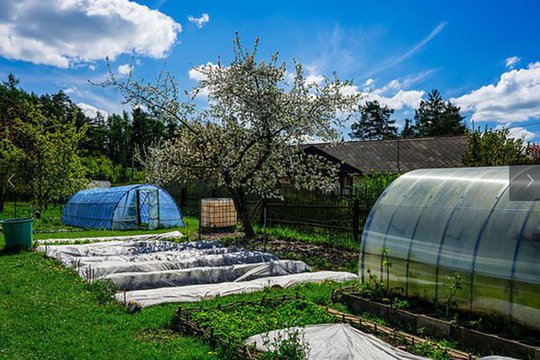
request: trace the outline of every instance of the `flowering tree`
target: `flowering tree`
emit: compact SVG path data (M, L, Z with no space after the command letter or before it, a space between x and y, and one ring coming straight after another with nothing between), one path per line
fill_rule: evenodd
M142 104L169 120L176 120L180 125L175 139L149 150L146 156L145 166L149 180L158 183L197 179L215 179L230 192L243 225L246 237L252 237L254 233L246 203L246 195L251 192L266 198L280 197L278 186L280 179L288 178L297 188L314 189L326 189L334 185L337 168L324 158L305 154L299 146L310 138L325 141L337 141L339 137L336 128L340 123L356 113L359 97L357 93L349 91L350 83L341 81L336 77L318 82L308 81L300 64L296 63L294 73L288 73L285 63L279 63L277 53L267 61L257 61L257 42L252 50L244 49L237 35L234 42L234 59L230 65L215 64L196 68L203 78L191 92L187 92L188 101L180 101L177 84L169 74L162 74L155 84L136 81L130 76L128 80L120 80L111 72L108 80L102 86L112 86L121 92L130 103ZM203 93L208 95L208 104L199 109L194 98Z

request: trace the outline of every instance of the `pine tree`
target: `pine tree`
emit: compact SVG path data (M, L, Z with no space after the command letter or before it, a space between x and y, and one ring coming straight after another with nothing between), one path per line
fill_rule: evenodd
M376 140L394 138L397 136L397 129L395 126L395 120L391 120L390 117L394 113L394 109L392 109L387 106L381 106L379 102L377 100L373 101L367 101L360 109L361 119L356 123L352 124L351 128L352 132L349 134L351 138L366 140Z
M466 127L463 121L464 117L459 113L460 108L445 100L441 96L438 90L434 89L428 96L428 100L422 100L418 108L415 112L415 133L419 136L434 136L465 134Z
M412 121L408 118L405 119L405 124L403 129L401 132L401 137L404 138L411 138L415 136L414 130L414 126L411 125Z

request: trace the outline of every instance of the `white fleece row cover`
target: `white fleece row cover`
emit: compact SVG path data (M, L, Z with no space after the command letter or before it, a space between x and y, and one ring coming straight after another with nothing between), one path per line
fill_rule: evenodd
M248 281L268 276L272 276L294 274L310 271L310 268L304 263L300 261L286 260L278 260L264 263L244 264L240 264L227 266L205 267L199 267L188 269L145 272L138 272L120 273L108 275L101 278L103 280L109 280L118 288L122 290L138 290L169 287L176 287L199 284L210 284L230 282Z
M109 280L122 290L150 289L162 287L249 280L265 276L283 275L311 271L305 263L298 261L279 260L273 255L260 252L250 252L235 248L224 248L218 241L212 241L185 243L174 243L163 241L117 241L79 245L59 245L41 246L37 249L59 260L68 266L76 269L83 278L90 281L98 279Z
M357 275L347 272L321 271L319 272L294 274L290 275L267 277L249 281L233 282L227 282L214 284L192 285L177 287L169 287L145 290L138 290L119 293L115 295L117 301L127 303L134 301L143 307L148 307L161 304L170 303L195 302L219 296L224 296L236 294L242 294L262 291L266 288L286 288L305 283L318 283L326 281L345 282L359 279Z
M413 360L427 360L427 358L411 354L390 345L372 335L363 332L354 328L348 324L321 324L319 325L309 325L303 328L290 328L300 331L303 337L303 341L309 346L310 350L308 355L308 359L313 360L400 360L404 359ZM245 341L248 344L255 344L258 351L270 351L274 350L273 345L265 346L263 339L268 339L270 344L274 343L277 338L281 340L288 338L288 331L282 329L252 336Z
M82 242L86 243L97 242L118 241L135 240L161 240L180 239L183 235L178 231L173 231L165 233L157 234L144 234L140 235L120 236L97 237L85 238L57 239L50 239L38 240L34 241L39 245L42 245L60 243L77 243Z
M99 278L109 275L122 273L147 272L187 269L203 267L216 267L243 264L262 263L279 259L275 256L270 254L259 252L252 252L241 250L225 253L215 253L215 249L210 249L205 251L185 251L180 254L171 252L150 254L146 254L130 257L106 257L105 261L99 261L101 257L88 257L79 259L76 263L71 263L71 266L77 268L81 276L86 279Z
M68 245L40 245L38 250L72 268L78 271L81 277L89 281L100 279L110 281L125 292L116 295L117 301L124 301L124 293L127 301L134 300L145 306L155 305L168 302L196 301L214 296L259 291L272 286L287 287L306 282L317 282L325 280L344 281L352 280L357 278L355 274L330 272L308 273L311 269L302 261L280 260L272 254L235 248L226 248L218 241L203 241L180 243L158 240L150 240L135 236L100 242L79 244L68 241Z
M69 258L74 258L96 256L102 257L109 256L131 256L143 254L149 254L170 251L180 252L186 250L201 250L222 247L218 241L202 241L196 242L176 243L168 241L154 241L148 240L140 241L137 240L133 241L116 241L77 245L51 245L39 246L36 250L45 252L47 256L53 257L63 262L72 260Z

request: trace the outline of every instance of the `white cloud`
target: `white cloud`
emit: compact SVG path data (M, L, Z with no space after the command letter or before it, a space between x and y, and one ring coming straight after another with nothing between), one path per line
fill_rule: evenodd
M93 104L92 107L98 108L100 112L108 114L113 113L120 113L124 110L128 110L130 105L122 103L122 98L117 94L111 93L105 94L101 91L96 93L97 88L82 81L80 85L83 88L80 88L75 85L70 85L66 88L63 91L70 96L71 99L78 104Z
M382 104L386 105L391 108L395 110L401 110L407 108L414 109L418 107L425 93L424 91L420 90L400 90L393 95L385 96L375 93L368 93L365 99L371 101L376 100Z
M324 81L325 77L322 74L321 75L317 66L305 66L306 72L307 70L307 75L305 78L306 83L309 84L314 84L319 85ZM294 76L291 72L292 78L294 78Z
M128 75L133 69L134 68L132 64L126 63L128 64L123 64L118 66L118 73L120 73L122 75Z
M24 0L13 2L0 0L3 13L0 17L0 56L10 59L27 61L37 64L42 64L65 68L78 63L104 59L107 56L113 59L122 54L136 54L158 58L164 57L176 42L181 26L165 14L129 0Z
M199 17L188 16L188 20L193 23L196 24L197 27L200 28L204 27L209 21L210 19L208 14L206 13L204 13Z
M205 68L208 67L217 66L211 62L206 62L208 63L204 64L191 68L188 73L191 80L197 81L201 81L206 79L206 77L200 70Z
M369 87L374 84L375 81L372 79L370 78L366 80L364 84L365 87Z
M529 64L527 68L513 70L503 73L497 83L483 86L460 97L452 98L451 101L461 107L463 111L467 111L472 113L471 121L492 121L503 123L525 121L531 119L540 118L540 62Z
M371 75L393 67L410 58L419 51L431 41L438 36L439 32L440 34L447 24L447 22L445 21L440 23L424 38L407 51L401 55L397 57L377 68L369 73Z
M105 111L101 109L99 109L94 106L84 103L80 102L82 103L77 103L77 105L87 117L94 118L96 117L98 112L106 118L109 114Z
M505 64L506 68L511 69L513 69L516 64L522 59L516 56L511 56L513 57L509 57L505 60Z
M409 109L414 109L418 107L425 93L423 90L406 90L402 88L403 82L396 79L391 81L387 84L380 88L369 88L361 89L355 85L350 85L346 86L341 90L344 95L360 94L363 95L362 102L363 104L367 101L376 101L397 111ZM370 82L372 85L374 82Z

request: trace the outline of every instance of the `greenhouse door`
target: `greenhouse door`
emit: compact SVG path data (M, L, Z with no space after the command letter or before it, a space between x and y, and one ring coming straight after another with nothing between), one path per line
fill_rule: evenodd
M152 189L148 190L138 190L138 218L139 226L143 226L149 229L155 229L159 227L159 202L158 189Z

